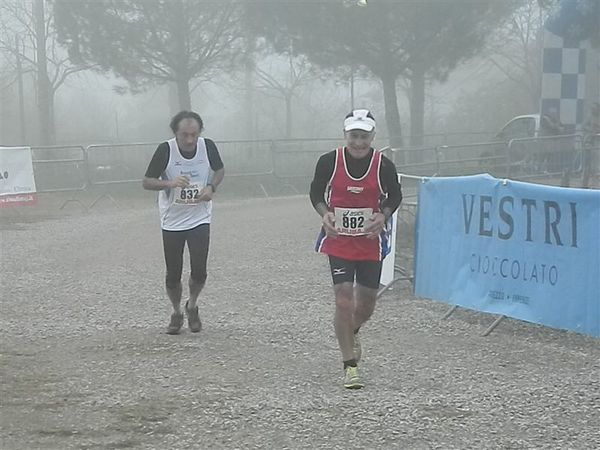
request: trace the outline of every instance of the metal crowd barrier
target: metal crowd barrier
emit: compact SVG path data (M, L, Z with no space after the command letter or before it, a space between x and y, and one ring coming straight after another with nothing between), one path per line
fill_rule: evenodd
M597 173L598 159L594 157L596 153L593 146L586 150L583 144L583 136L579 134L514 139L508 142L484 142L456 145L441 145L436 147L392 148L392 159L400 171L418 176L428 176L433 173L439 176L450 176L467 175L485 172L499 178L510 178L523 181L530 181L544 179L560 180L561 186L570 186L574 177L582 177L581 186L587 186L587 181L590 177L589 173Z
M154 143L130 143L128 144L102 144L90 145L86 148L88 165L87 165L89 184L90 188L96 188L100 186L115 185L138 182L142 179L144 168L150 160L158 144ZM103 199L107 199L115 205L119 204L109 192L100 192L87 208L91 209Z
M396 148L390 149L391 156L390 158L397 167L401 167L403 171L410 170L414 173L419 173L421 172L428 173L432 170L436 171L439 170L438 146L418 146L420 147Z
M586 186L600 173L599 158L600 137L587 138L585 146L581 134L521 139L514 139L509 142L490 142L399 148L384 147L382 151L394 161L399 171L414 176L452 176L487 172L496 177L517 179L525 181L560 175L562 185L569 185L571 176L582 175L582 186ZM38 192L79 192L87 189L118 184L140 182L158 143L110 144L32 147L33 162ZM344 143L341 138L322 138L318 139L295 139L215 141L227 168L227 177L247 179L251 183L258 183L265 196L269 196L267 188L281 192L281 187L290 186L294 192L299 192L295 185L312 176L319 156Z
M509 142L508 149L509 165L508 177L517 177L524 180L549 176L562 176L561 184L568 185L570 176L575 173L582 173L582 136L578 134L569 135L549 136L534 138L524 138L514 139Z
M94 186L140 182L146 168L159 144L157 141L149 143L113 144L90 145L87 149L88 155L88 170L90 174L90 186ZM228 177L253 177L273 174L272 140L257 141L215 141L221 156L226 162ZM115 201L110 195L104 194L100 198L105 197ZM266 189L261 185L262 190L266 193Z
M438 151L440 163L437 174L441 176L468 175L484 172L488 172L494 175L500 175L506 171L506 145L504 142L494 141L459 145L445 145L438 147Z
M274 145L274 140L232 140L230 141L215 141L221 156L225 163L227 177L248 177L272 175L274 172L273 149Z
M584 188L590 188L590 179L595 179L596 183L599 183L596 186L600 185L600 133L588 136L583 140L582 159L582 182L581 186Z
M434 147L402 148L392 148L393 160L398 168L404 173L409 172L414 176L428 176L433 173L439 176L465 175L484 172L489 172L497 176L506 171L506 144L502 142L482 142L478 143L455 145L442 145Z
M404 142L410 144L406 147L412 148L427 147L436 147L442 145L448 145L465 144L475 142L479 142L485 139L492 138L497 132L483 131L481 132L451 132L435 133L419 135L407 135L401 137Z
M274 175L279 178L286 179L312 177L319 156L343 144L343 140L326 138L322 139L304 139L274 140L273 156L274 160Z
M90 145L86 148L90 186L105 185L136 182L141 182L145 168L151 159L158 143L131 143L129 144L102 144Z
M83 146L73 145L68 146L46 146L32 147L32 160L36 183L37 193L43 193L81 191L86 189L89 183L87 165L87 153Z

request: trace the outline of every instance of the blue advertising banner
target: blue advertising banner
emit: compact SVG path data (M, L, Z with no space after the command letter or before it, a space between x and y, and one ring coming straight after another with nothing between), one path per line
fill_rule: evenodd
M600 337L600 191L546 186L493 178L489 174L463 177L431 178L420 184L416 233L415 266L415 294L455 305Z

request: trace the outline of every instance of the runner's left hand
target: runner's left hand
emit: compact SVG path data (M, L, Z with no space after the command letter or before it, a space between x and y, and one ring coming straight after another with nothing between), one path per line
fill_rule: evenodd
M367 223L367 226L365 227L365 231L367 238L372 239L376 239L383 230L385 226L386 219L384 214L380 212L375 212L371 217Z
M199 197L200 202L201 201L208 201L212 200L213 194L213 190L211 186L204 186L200 192Z

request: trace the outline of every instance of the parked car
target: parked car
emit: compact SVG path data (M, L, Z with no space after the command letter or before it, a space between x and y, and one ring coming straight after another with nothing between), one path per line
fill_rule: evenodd
M511 139L534 138L549 136L555 136L563 133L563 126L558 122L553 121L549 116L537 114L529 114L514 117L502 127L501 131L496 134L496 140L508 143Z
M545 173L561 173L566 170L570 170L573 164L575 141L572 136L567 136L563 126L560 122L547 115L533 114L515 116L503 126L499 132L495 135L493 140L500 143L493 151L489 150L481 154L483 161L493 172L505 172L509 175L529 175Z

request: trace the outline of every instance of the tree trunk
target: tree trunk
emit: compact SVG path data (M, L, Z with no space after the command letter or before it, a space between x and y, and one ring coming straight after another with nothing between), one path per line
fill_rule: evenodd
M10 119L13 118L14 112L14 108L12 104L13 97L11 89L5 87L0 90L0 144L8 146L12 145L13 141L14 125ZM14 141L22 145L28 145L24 142L19 142L16 137Z
M169 26L173 36L172 44L175 57L175 65L172 69L175 76L175 80L177 87L177 91L179 110L191 111L191 97L189 83L192 75L189 68L190 61L189 57L188 48L189 44L187 40L189 36L189 19L185 13L184 1L180 0L174 3L173 15L169 15L170 22Z
M15 55L17 75L18 89L19 118L20 140L20 145L27 145L27 137L25 125L25 113L24 94L23 71L21 61L21 56L20 41L17 34L15 38Z
M246 64L244 74L244 107L242 113L242 121L245 125L244 135L244 139L255 140L255 119L254 96L254 81L253 68L251 64Z
M410 99L410 143L411 147L418 147L423 145L424 139L424 116L425 94L425 72L423 68L419 63L414 65L410 79L411 86ZM415 160L410 162L422 162L422 153L411 152L411 159Z
M385 110L385 118L389 135L389 145L393 148L399 148L403 146L399 112L397 103L396 86L396 76L385 74L381 76L383 87Z
M37 64L36 70L37 80L38 104L39 126L39 139L41 145L50 145L54 144L51 128L51 113L50 109L51 105L50 96L50 83L47 70L46 39L46 35L43 0L35 0L33 7L33 11L35 26L36 54Z
M178 78L177 83L177 89L178 99L180 110L191 110L191 97L189 87L189 79L185 78L185 79Z
M52 145L56 144L56 137L55 116L54 112L55 94L55 90L50 88L49 92L48 103L49 107L48 109L49 113L48 118L48 123L49 141Z
M254 82L255 62L256 39L249 31L245 39L246 46L244 58L244 105L242 113L242 121L245 125L244 136L245 139L254 140L257 138L256 127L256 122Z
M292 138L292 95L286 95L285 99L286 107L286 132L285 136L287 140Z

